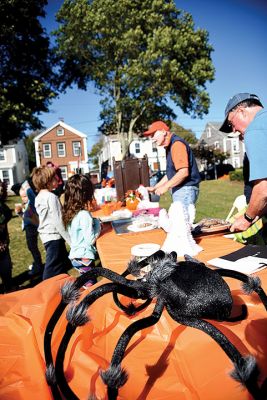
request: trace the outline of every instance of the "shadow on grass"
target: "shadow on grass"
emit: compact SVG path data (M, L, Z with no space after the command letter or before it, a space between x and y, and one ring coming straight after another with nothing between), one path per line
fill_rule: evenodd
M34 287L42 281L42 275L29 276L28 271L25 271L12 278L12 290L9 291L9 293L12 292L25 289ZM0 284L0 293L3 294L4 292L4 288L2 284Z
M42 282L42 274L40 275L31 276L29 275L29 271L25 271L17 275L12 277L12 290L8 291L10 292L8 293L21 290L34 287L35 286L41 282ZM67 273L75 278L79 276L80 275L74 268L70 268ZM99 258L95 261L95 266L100 267L102 266ZM4 288L2 284L0 284L0 294L4 294Z

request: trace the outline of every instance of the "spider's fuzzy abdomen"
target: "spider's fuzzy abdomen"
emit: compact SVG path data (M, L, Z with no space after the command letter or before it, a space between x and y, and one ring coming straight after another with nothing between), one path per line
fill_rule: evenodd
M186 261L179 264L175 272L170 277L171 282L168 282L167 303L177 309L181 315L202 318L206 318L218 320L224 320L230 316L233 302L230 290L227 284L220 275L202 264L191 263Z

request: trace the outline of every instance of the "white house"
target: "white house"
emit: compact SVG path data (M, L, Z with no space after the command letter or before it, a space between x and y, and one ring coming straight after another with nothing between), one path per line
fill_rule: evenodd
M166 169L166 158L165 149L162 147L158 147L148 138L141 138L136 135L130 145L129 150L131 155L137 158L143 158L146 154L148 158L148 164L152 171L158 170L165 171ZM112 161L114 157L116 161L120 161L122 158L121 145L118 140L116 135L111 135L107 136L103 136L103 147L99 156L99 167L101 168L102 163L108 161L108 164L112 166Z
M9 191L14 184L23 182L29 173L29 167L27 150L23 140L22 139L18 140L10 141L9 144L0 147L0 179L7 183L8 189Z
M203 132L199 140L199 141L210 147L213 147L214 149L218 149L222 152L230 154L228 158L225 162L231 164L235 168L239 168L243 166L243 161L245 150L244 143L240 141L238 137L236 138L230 138L227 133L221 132L219 129L222 123L214 122L207 123Z

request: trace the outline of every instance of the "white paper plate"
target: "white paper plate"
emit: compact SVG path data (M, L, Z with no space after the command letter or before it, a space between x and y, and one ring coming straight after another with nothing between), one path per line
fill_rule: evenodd
M157 226L158 225L152 223L148 225L149 226L140 227L136 224L132 224L127 227L128 230L132 232L139 232L148 231L156 228Z
M131 255L138 257L147 257L153 254L160 249L160 245L159 244L151 243L144 243L133 246L131 249Z

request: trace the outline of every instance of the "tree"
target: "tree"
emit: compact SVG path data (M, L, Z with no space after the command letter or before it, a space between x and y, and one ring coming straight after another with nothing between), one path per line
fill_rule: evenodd
M29 163L29 167L30 171L36 166L36 161L35 148L33 140L37 135L41 133L41 130L36 130L38 131L31 132L29 135L25 136L24 141L28 156Z
M219 149L214 148L214 146L209 146L203 141L199 141L198 143L193 145L192 148L194 155L200 162L204 168L205 178L206 180L206 174L208 177L210 169L214 171L213 172L215 179L220 176L229 173L229 171L233 169L230 164L224 164L224 161L229 157L229 153L223 152Z
M91 150L88 154L89 159L93 166L93 168L97 168L99 167L99 163L98 161L99 155L103 147L103 140L101 139L95 144L93 146Z
M36 129L41 128L41 124L38 118L38 113L48 111L48 106L51 100L56 94L56 84L55 75L52 69L55 58L49 48L49 39L41 25L39 18L45 16L44 7L48 2L45 0L2 0L0 3L0 20L1 24L0 41L0 139L3 144L14 138L22 137L24 132L27 128L32 129Z
M207 165L212 164L215 162L218 163L223 163L228 157L229 159L229 153L225 152L223 152L219 149L216 149L212 146L204 146L200 143L196 144L198 145L193 146L193 150L195 157L201 160L204 160Z
M174 122L172 122L171 127L171 132L175 133L176 134L185 140L190 144L194 144L193 145L197 144L198 140L196 137L196 135L190 129L188 130L184 128L178 124Z
M100 116L102 120L101 132L107 134L117 134L122 146L123 155L125 155L134 133L142 133L154 119L164 119L167 123L176 116L168 104L170 99L185 112L199 117L208 112L210 101L205 85L214 78L214 70L211 60L212 47L208 43L208 32L201 29L195 30L192 16L177 9L173 0L92 0L66 0L57 15L59 27L55 33L57 52L61 61L61 75L63 83L63 89L75 84L82 89L86 89L88 82L93 81L102 98L102 111Z

